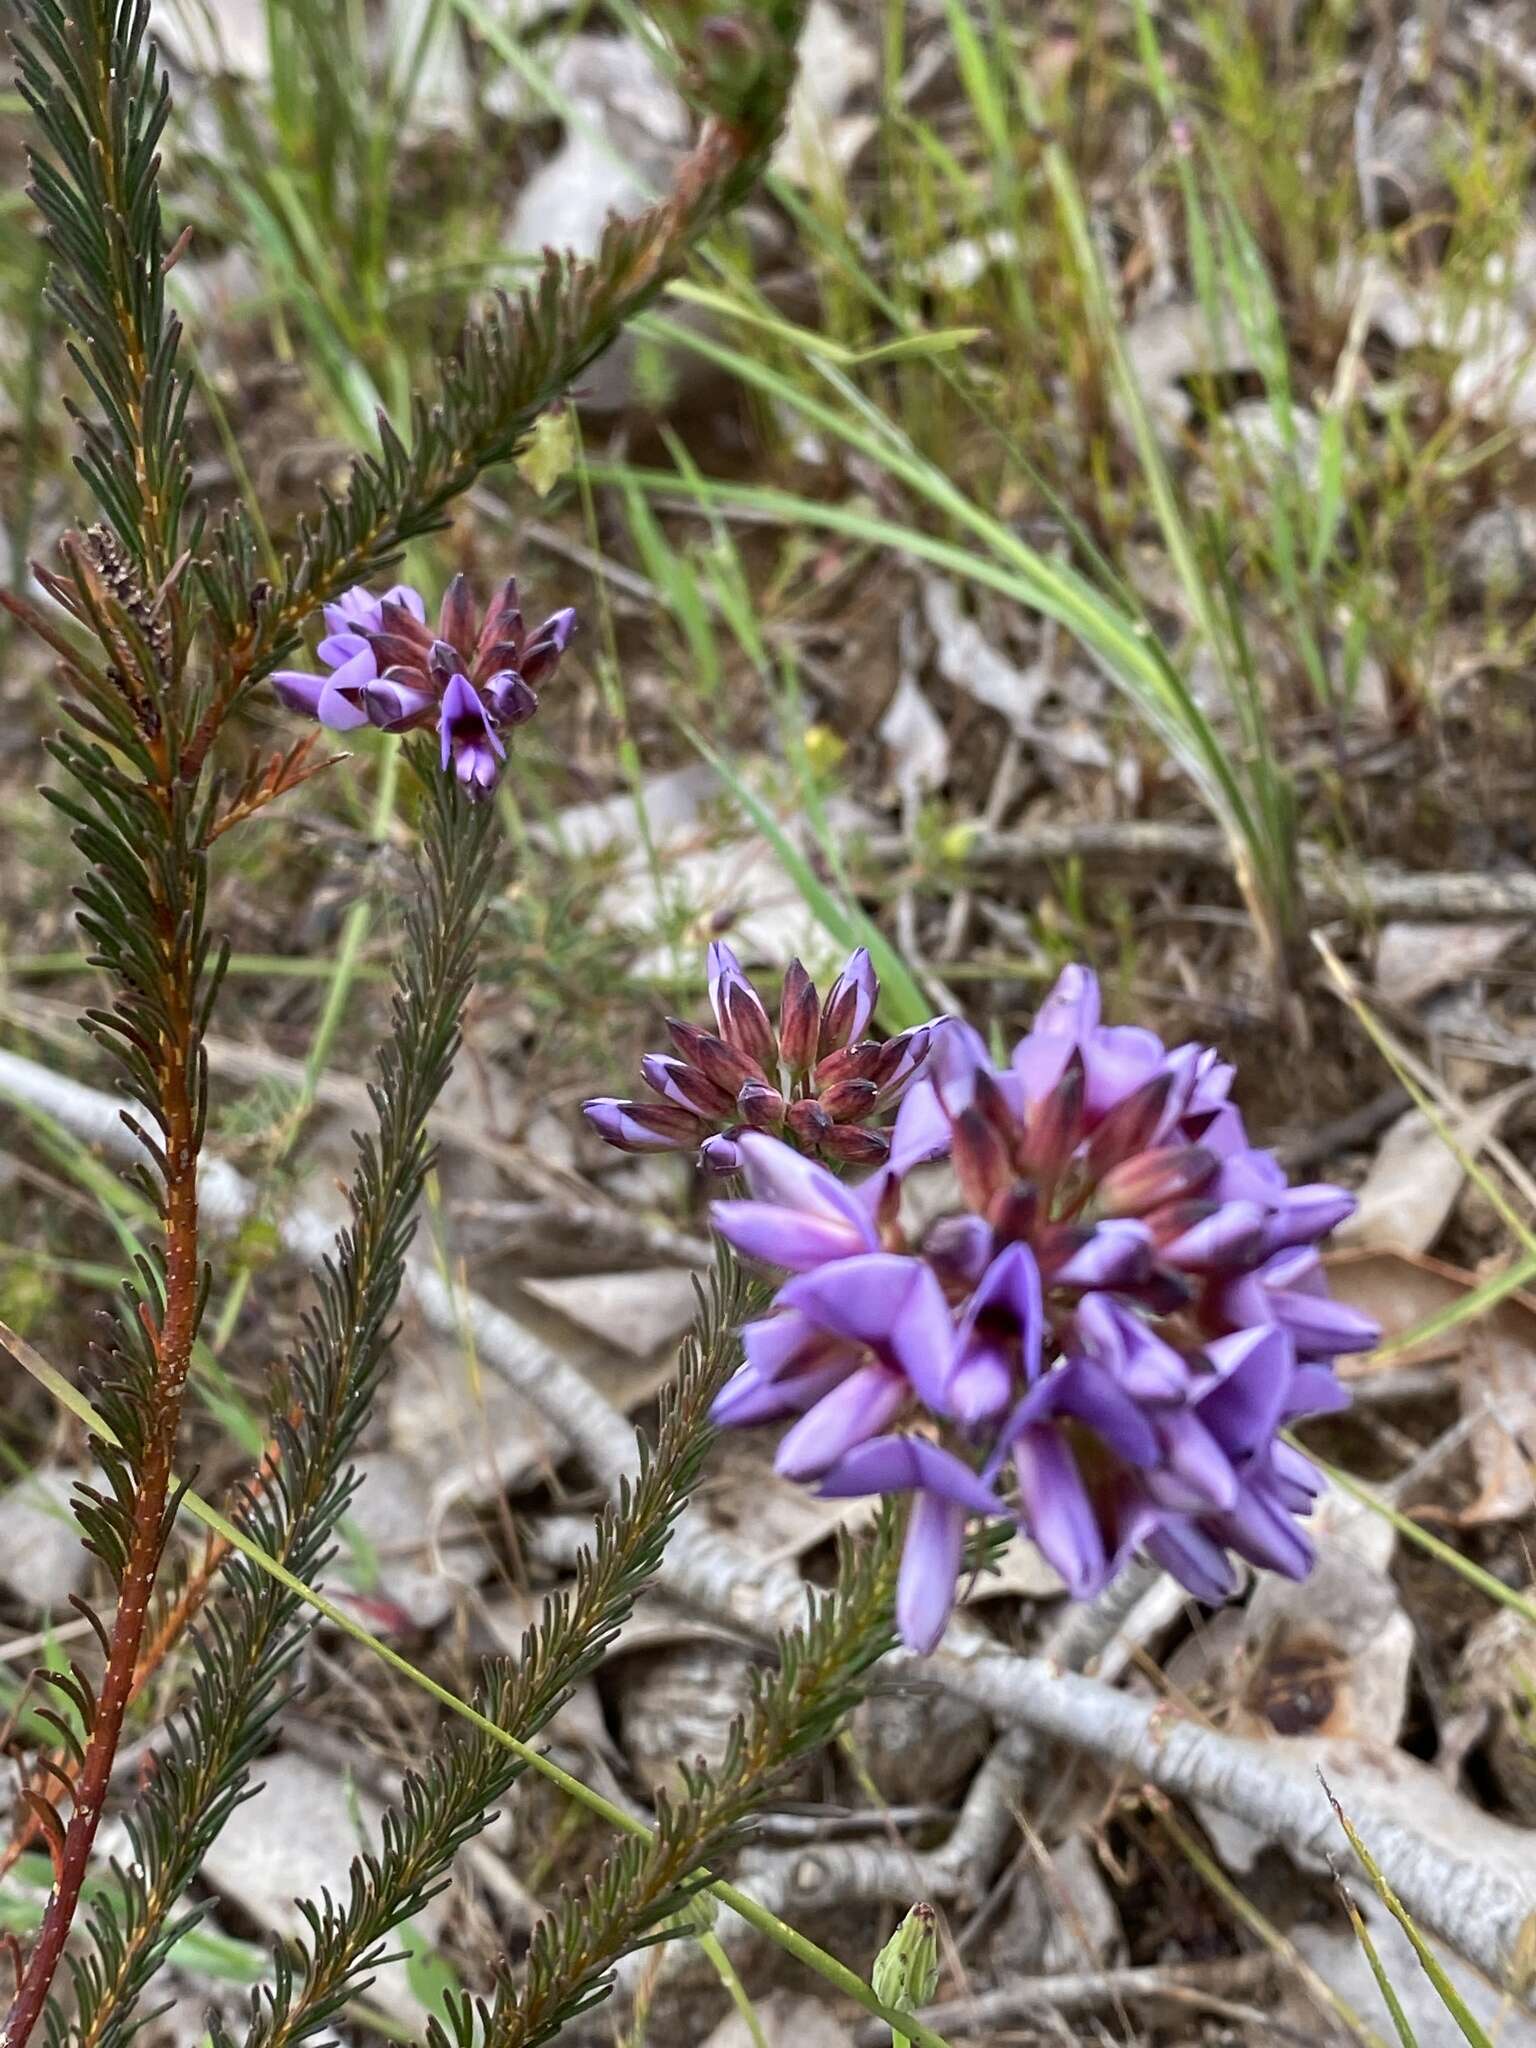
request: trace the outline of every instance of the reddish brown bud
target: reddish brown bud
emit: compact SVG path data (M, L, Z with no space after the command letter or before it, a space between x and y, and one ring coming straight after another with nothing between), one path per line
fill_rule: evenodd
M1080 1054L1075 1047L1056 1085L1041 1098L1030 1115L1020 1150L1020 1165L1043 1186L1053 1186L1081 1141L1083 1129L1085 1076Z
M1032 1239L1039 1223L1039 1200L1037 1191L1030 1182L1016 1180L1012 1185L995 1195L986 1212L999 1245Z
M785 974L782 986L778 1035L780 1057L793 1072L801 1072L810 1067L816 1058L820 1019L820 1004L816 989L801 962L797 958L792 960Z
M1213 1153L1200 1146L1163 1146L1136 1154L1108 1172L1099 1188L1099 1202L1105 1214L1135 1216L1171 1202L1181 1202L1199 1194L1216 1173L1219 1163Z
M820 1060L815 1067L813 1077L818 1090L824 1090L843 1081L857 1079L873 1079L886 1050L882 1044L866 1041L834 1051Z
M927 1026L899 1033L878 1047L870 1064L867 1077L883 1090L898 1080L906 1081L914 1075L927 1052L932 1033Z
M687 1062L697 1068L728 1093L733 1101L746 1081L766 1079L761 1069L725 1043L723 1039L699 1027L674 1019L667 1019L667 1028L674 1044Z
M683 1105L712 1120L732 1117L735 1105L735 1097L690 1063L658 1054L648 1054L641 1061L642 1075L648 1085L665 1100L676 1103L680 1097Z
M1086 1171L1091 1180L1147 1148L1164 1116L1173 1079L1166 1070L1156 1074L1125 1097L1109 1111L1090 1138L1085 1159Z
M974 1076L972 1101L975 1108L997 1134L1003 1145L1012 1153L1020 1138L1016 1120L1005 1096L994 1075L982 1068Z
M765 1071L775 1058L776 1044L773 1028L760 998L744 978L729 975L720 983L719 996L721 1035L732 1048Z
M475 606L467 578L461 572L452 579L443 598L439 618L439 638L460 653L466 661L471 659L475 638Z
M1013 1174L1008 1151L996 1129L976 1106L969 1106L952 1122L952 1160L963 1196L968 1206L985 1215L993 1197L1011 1182Z
M798 1142L807 1149L815 1149L832 1128L831 1119L816 1100L803 1098L791 1103L787 1108L785 1120L790 1131Z
M889 1140L884 1134L858 1125L833 1125L821 1139L821 1149L828 1156L849 1164L872 1165L882 1164L889 1155Z
M822 1109L836 1123L854 1122L866 1117L874 1107L878 1091L874 1083L868 1080L847 1080L821 1092L819 1099Z
M736 1099L736 1106L741 1116L749 1125L761 1130L775 1130L783 1123L785 1115L785 1101L781 1093L765 1081L753 1078L743 1085Z

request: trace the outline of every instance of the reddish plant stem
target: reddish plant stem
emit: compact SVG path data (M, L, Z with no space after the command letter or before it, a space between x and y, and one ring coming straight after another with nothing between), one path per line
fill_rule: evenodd
M165 1311L153 1335L156 1363L148 1437L139 1473L130 1540L107 1657L82 1762L74 1777L71 1815L55 1858L55 1879L39 1930L0 2033L0 2048L23 2048L42 2014L75 1917L137 1673L145 1625L166 1535L166 1514L181 1405L195 1337L199 1291L197 1173L192 1092L192 1031L187 991L192 961L169 950L174 926L168 909L161 912L168 943L167 978L177 990L170 1041L163 1046L162 1089L168 1174L164 1207Z
M130 1707L162 1666L204 1604L232 1546L227 1538L211 1534L205 1541L201 1557L177 1595L160 1616L151 1635L141 1645L129 1695ZM0 1880L43 1838L43 1823L36 1809L22 1800L9 1841L0 1850ZM27 1782L32 1791L45 1795L69 1764L68 1752L57 1750L45 1755L30 1771ZM274 1440L268 1444L254 1476L242 1492L242 1498L259 1493L275 1473L279 1448Z

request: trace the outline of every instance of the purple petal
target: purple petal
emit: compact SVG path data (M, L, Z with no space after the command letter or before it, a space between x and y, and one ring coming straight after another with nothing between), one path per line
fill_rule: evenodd
M955 1455L923 1437L892 1434L858 1445L821 1477L818 1490L823 1497L846 1497L912 1491L933 1493L975 1513L993 1517L1005 1512L1002 1504L976 1473Z
M886 1428L908 1402L911 1392L903 1375L876 1361L856 1370L825 1395L784 1435L775 1458L775 1470L783 1477L804 1481L824 1472L851 1451Z
M1107 1567L1102 1534L1074 1458L1058 1431L1048 1424L1025 1429L1012 1448L1024 1524L1038 1549L1056 1569L1075 1598L1090 1598L1106 1583Z
M1294 1347L1288 1333L1274 1325L1261 1326L1212 1341L1206 1352L1218 1376L1199 1396L1199 1415L1232 1457L1249 1455L1270 1443L1285 1416L1295 1367Z
M1351 1391L1340 1381L1329 1364L1299 1364L1292 1375L1286 1396L1283 1419L1287 1421L1302 1417L1339 1412L1351 1405Z
M1159 1437L1150 1420L1109 1370L1087 1359L1076 1359L1054 1370L1043 1385L1054 1390L1054 1412L1073 1416L1095 1432L1120 1457L1133 1465L1150 1466L1159 1456Z
M1099 1025L1101 1011L1101 994L1096 975L1082 964L1072 963L1064 967L1054 986L1037 1010L1032 1029L1036 1033L1049 1036L1064 1036L1076 1044Z
M1100 1027L1086 1036L1081 1045L1085 1071L1085 1104L1090 1119L1101 1117L1159 1072L1167 1059L1164 1046L1156 1034L1139 1027Z
M750 1364L741 1366L715 1398L710 1409L711 1420L720 1428L746 1428L799 1414L837 1385L847 1371L845 1363L835 1360L807 1373L779 1383L762 1378Z
M271 681L282 704L288 709L300 715L318 718L320 698L327 687L327 679L301 672L279 671L272 674Z
M1272 1290L1269 1302L1274 1319L1291 1333L1299 1356L1309 1359L1329 1359L1339 1354L1372 1350L1381 1340L1381 1326L1375 1320L1325 1296Z
M1014 1376L1009 1358L1004 1351L988 1343L978 1342L970 1347L957 1363L951 1375L947 1391L947 1406L957 1420L969 1430L1004 1413L1014 1388Z
M582 1104L582 1112L600 1136L610 1143L632 1152L663 1152L679 1149L692 1141L688 1136L672 1134L649 1127L637 1119L635 1104L609 1098L593 1098Z
M880 1243L872 1211L858 1190L849 1189L828 1170L780 1140L761 1132L742 1133L739 1145L749 1187L758 1200L838 1226L846 1233L848 1250L873 1249Z
M1288 1187L1280 1196L1278 1213L1271 1218L1266 1231L1267 1249L1274 1250L1317 1241L1327 1235L1356 1210L1356 1198L1347 1190L1325 1183Z
M1161 1261L1179 1270L1201 1274L1228 1271L1250 1262L1260 1251L1266 1219L1263 1210L1251 1201L1228 1201L1160 1248Z
M376 627L379 622L379 601L361 586L355 586L330 603L323 607L323 617L329 632L335 635L354 634L361 627Z
M427 614L425 600L415 588L402 584L396 584L386 591L380 602L380 608L384 604L398 605L416 619L418 623L425 624Z
M445 770L451 765L458 780L472 800L485 797L494 791L507 750L489 721L487 710L470 680L460 673L453 673L444 689L439 720L442 766Z
M1188 1409L1163 1412L1158 1422L1159 1461L1146 1480L1149 1491L1162 1507L1200 1514L1231 1509L1240 1497L1238 1480L1226 1451L1196 1413Z
M1315 1552L1308 1538L1287 1513L1262 1493L1248 1488L1232 1512L1213 1519L1210 1527L1228 1546L1262 1569L1272 1570L1296 1581L1306 1578L1315 1560Z
M832 1348L827 1334L795 1310L783 1310L743 1324L740 1331L746 1360L765 1381L776 1379Z
M1024 1378L1032 1383L1039 1375L1044 1322L1043 1293L1039 1268L1032 1251L1021 1242L1008 1247L992 1261L975 1290L961 1326L961 1342L968 1339L980 1318L1004 1311L1019 1339Z
M362 703L366 716L373 725L388 732L400 732L425 721L437 711L437 701L432 693L389 678L384 678L366 684L362 692Z
M1095 1226L1092 1237L1051 1274L1052 1284L1075 1288L1112 1288L1134 1284L1148 1273L1151 1262L1151 1235L1145 1226L1132 1220L1108 1219Z
M963 1554L965 1509L925 1491L912 1502L897 1583L896 1622L903 1643L919 1654L929 1654L939 1643L952 1611Z
M341 667L361 653L372 651L368 640L361 633L347 631L330 634L318 644L317 656L329 667L333 669Z
M739 1170L742 1164L739 1144L732 1138L722 1134L715 1134L706 1139L700 1149L698 1163L709 1172L722 1175L733 1174Z
M1169 1518L1144 1539L1143 1546L1152 1559L1206 1605L1219 1605L1231 1597L1238 1587L1238 1576L1223 1548L1197 1523L1180 1518Z
M902 1371L925 1405L936 1413L946 1413L948 1384L955 1334L951 1311L935 1275L922 1261L896 1254L878 1252L840 1258L787 1283L777 1299L785 1306L799 1309L826 1330L877 1349L883 1358Z
M1102 1294L1087 1294L1079 1302L1074 1319L1078 1343L1083 1351L1113 1372L1128 1393L1139 1401L1159 1402L1183 1398L1192 1377L1188 1361L1148 1327L1132 1310Z
M861 1238L842 1220L759 1201L727 1200L711 1204L711 1219L716 1231L742 1255L793 1273L807 1273L832 1261L843 1262L861 1249ZM736 1142L744 1151L745 1139Z

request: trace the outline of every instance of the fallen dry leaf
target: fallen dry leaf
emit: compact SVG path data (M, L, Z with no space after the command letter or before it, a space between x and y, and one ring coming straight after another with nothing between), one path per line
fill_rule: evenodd
M1368 1246L1393 1246L1408 1252L1427 1252L1443 1228L1466 1177L1458 1155L1421 1112L1413 1108L1394 1122L1387 1132L1359 1195L1359 1207L1337 1233L1340 1243ZM1447 1121L1447 1130L1465 1155L1475 1159L1531 1084L1523 1081L1469 1108L1462 1117Z
M1462 1325L1399 1350L1391 1347L1421 1325L1451 1309L1488 1278L1423 1253L1408 1253L1396 1248L1335 1250L1325 1258L1330 1290L1335 1297L1380 1322L1386 1356L1371 1354L1339 1360L1340 1377L1357 1380L1401 1367L1459 1358L1464 1350L1468 1325ZM1511 1336L1536 1349L1536 1295L1514 1288L1484 1320L1502 1318L1511 1322Z
M1497 962L1524 930L1517 922L1451 925L1396 920L1384 926L1377 944L1374 981L1378 993L1384 1001L1407 1008L1440 989L1468 981Z

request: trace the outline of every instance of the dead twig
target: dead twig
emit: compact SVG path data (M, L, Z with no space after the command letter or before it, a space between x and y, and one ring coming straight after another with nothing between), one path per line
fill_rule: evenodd
M953 868L924 876L924 885L938 890L971 888L979 877L995 880L1036 880L1050 865L1076 860L1104 871L1145 875L1155 869L1231 873L1230 849L1223 833L1213 828L1147 821L1087 822L1036 825L1024 832L998 832L980 826L955 832L952 848ZM1350 867L1332 861L1322 848L1304 845L1300 850L1302 890L1308 913L1314 917L1366 914L1376 920L1398 918L1449 922L1536 918L1536 874L1521 871L1415 872L1373 862ZM903 835L879 834L868 838L865 849L872 865L901 871L911 862L911 844Z

